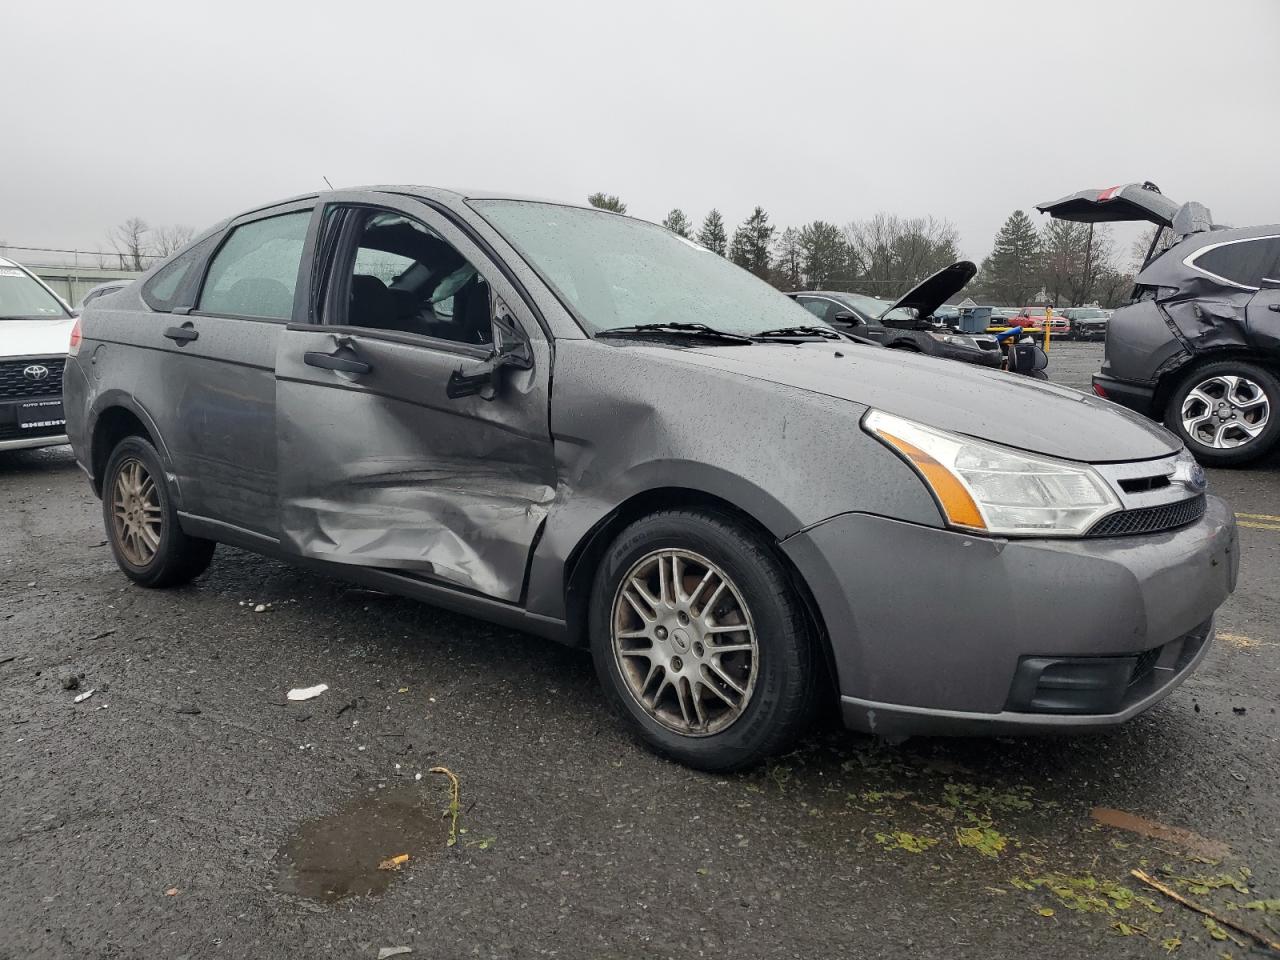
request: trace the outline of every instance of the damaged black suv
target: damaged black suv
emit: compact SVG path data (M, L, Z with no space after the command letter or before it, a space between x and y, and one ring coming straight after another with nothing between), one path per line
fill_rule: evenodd
M1137 278L1131 302L1116 311L1109 324L1102 370L1093 377L1094 393L1164 422L1204 464L1231 465L1253 461L1270 451L1280 438L1280 224L1230 229L1213 223L1209 211L1199 203L1176 204L1149 182L1081 192L1037 207L1055 218L1080 222L1149 221L1160 226Z

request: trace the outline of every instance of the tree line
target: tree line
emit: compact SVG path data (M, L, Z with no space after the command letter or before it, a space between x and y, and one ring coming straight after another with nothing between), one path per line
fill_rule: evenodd
M661 224L669 230L697 242L781 289L834 289L867 293L893 300L931 274L960 259L958 230L950 221L933 217L907 217L886 213L840 225L822 220L779 229L759 205L730 233L720 210L712 208L698 225L679 207L671 210ZM1039 230L1024 211L1016 210L1008 218L994 237L992 252L982 260L978 274L964 293L979 302L1022 307L1044 299L1057 306L1097 303L1110 307L1122 302L1134 282L1131 274L1120 265L1109 227L1052 220ZM628 206L616 195L598 192L586 198L592 206L625 214Z

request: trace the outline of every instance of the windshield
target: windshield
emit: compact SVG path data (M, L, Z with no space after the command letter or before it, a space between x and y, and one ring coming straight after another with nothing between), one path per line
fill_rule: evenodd
M750 335L781 327L826 325L770 285L718 255L653 224L605 212L531 201L485 200L471 203L521 254L562 299L589 333L646 324L699 323L727 332Z
M69 315L62 303L42 285L20 268L0 265L0 320L65 318Z
M1100 309L1091 309L1085 308L1073 311L1071 316L1075 319L1104 319L1107 315Z

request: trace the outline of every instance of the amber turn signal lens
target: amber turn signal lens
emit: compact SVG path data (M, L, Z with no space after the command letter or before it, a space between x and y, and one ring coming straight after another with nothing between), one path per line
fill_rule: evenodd
M890 433L880 430L879 435L893 446L915 466L937 497L950 523L975 529L985 529L986 525L976 504L969 492L949 470L927 453L914 445Z

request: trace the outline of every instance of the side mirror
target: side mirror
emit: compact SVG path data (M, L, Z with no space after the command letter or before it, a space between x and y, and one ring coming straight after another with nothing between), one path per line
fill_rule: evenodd
M451 374L446 386L446 396L451 399L473 396L479 396L485 400L494 400L502 368L507 367L519 370L527 370L533 368L533 354L528 340L512 318L502 309L495 314L493 321L494 349L487 358L469 367L461 366Z
M835 313L832 319L836 322L852 325L857 325L865 323L858 315L850 311L846 311L842 310Z

